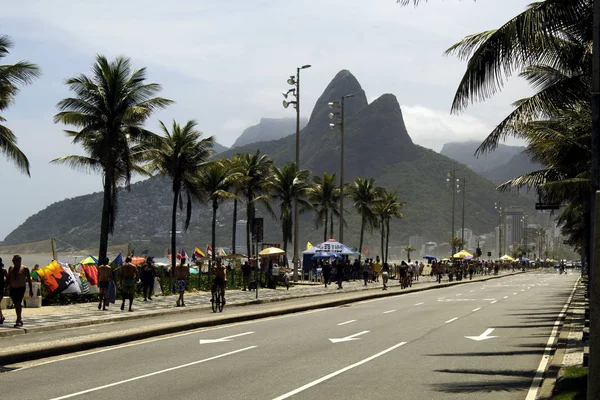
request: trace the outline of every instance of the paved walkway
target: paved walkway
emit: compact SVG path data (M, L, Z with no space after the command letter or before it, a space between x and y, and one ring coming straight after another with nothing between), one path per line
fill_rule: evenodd
M107 311L101 311L97 309L98 303L86 303L57 306L49 306L38 308L23 308L24 328L13 328L15 317L14 310L3 310L6 318L4 325L0 325L0 337L12 336L32 332L58 329L102 323L193 311L194 310L210 308L210 292L193 292L185 294L186 307L175 307L177 295L154 296L152 301L145 302L140 298L135 300L133 306L134 312L127 312L128 302L124 311L120 311L120 302L111 305ZM254 291L231 290L226 293L227 306L236 305L243 305L269 302L340 293L382 290L382 282L369 283L366 287L362 281L343 282L343 290L337 290L337 284L332 284L326 288L322 285L301 285L291 286L287 291L283 286L276 289L260 289L258 293L258 302ZM422 277L413 283L413 288L424 288L438 285L433 277ZM400 291L398 280L390 280L389 284L390 290ZM490 276L474 276L474 281ZM499 274L506 275L508 271Z

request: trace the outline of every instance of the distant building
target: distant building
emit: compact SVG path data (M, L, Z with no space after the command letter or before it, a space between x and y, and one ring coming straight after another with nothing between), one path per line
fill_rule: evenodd
M246 227L246 220L238 220L236 224L236 246L235 253L241 254L245 254L247 251L247 245L246 241L247 236Z
M424 243L425 243L423 237L419 235L409 236L409 245L411 245L418 251L422 250Z
M523 219L524 213L522 208L508 207L504 213L505 217L506 233L505 232L506 244L507 244L506 248L511 248L515 249L522 243L524 227L523 223Z
M466 228L464 230L464 238L465 244L464 242L463 248L470 251L475 251L476 247L476 242L472 229ZM463 233L462 229L458 229L460 230L457 230L455 236L462 239L462 235Z

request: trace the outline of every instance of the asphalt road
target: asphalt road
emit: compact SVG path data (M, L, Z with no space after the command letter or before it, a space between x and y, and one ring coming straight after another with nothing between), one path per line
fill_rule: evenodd
M0 374L0 397L27 400L75 398L96 399L142 398L146 400L215 398L226 399L317 399L334 398L357 399L526 399L532 385L558 316L572 292L577 276L545 272L524 274L494 280L356 303L351 305L188 332L85 353Z

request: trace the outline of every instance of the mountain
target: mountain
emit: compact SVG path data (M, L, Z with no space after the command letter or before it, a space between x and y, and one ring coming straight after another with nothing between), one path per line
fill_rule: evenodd
M447 172L455 168L458 177L467 179L465 195L465 227L470 228L477 234L491 231L499 219L493 204L499 200L508 206L513 205L523 207L533 215L533 199L522 195L497 193L494 184L463 164L413 143L406 128L398 101L393 94L385 94L369 104L364 91L357 80L349 71L343 70L338 73L320 96L306 126L300 133L300 166L311 170L315 174L339 172L340 130L330 130L327 103L336 100L347 94L355 94L345 102L345 182L349 182L358 176L376 179L376 184L398 192L400 200L408 202L403 211L406 218L392 221L391 255L402 256L401 249L411 235L422 235L429 241L446 242L451 235L452 193L446 185ZM114 235L110 239L112 243L143 242L145 248L165 249L168 245L172 203L170 183L168 179L158 177L134 184L130 192L121 192L119 199L120 210ZM102 197L100 192L56 203L34 215L7 236L5 244L40 240L55 236L80 248L91 247L97 243ZM295 159L295 134L275 140L253 143L227 150L220 156L230 157L237 152L259 152L269 155L278 166ZM204 204L195 204L189 231L179 234L179 244L186 247L201 246L210 241L210 222L211 210ZM218 208L217 221L217 241L220 246L229 246L231 242L232 202L227 202ZM301 215L300 230L300 243L319 243L323 237L323 228L315 229L315 213L307 212ZM360 221L349 200L345 200L346 215L345 243L358 247ZM259 209L258 214L264 216L265 242L281 243L281 234L279 223L271 218L264 210ZM379 245L379 234L366 232L364 246L370 248L372 255ZM462 202L462 193L456 198L455 228L460 229ZM245 219L242 211L238 219ZM181 213L178 224L185 217Z
M473 170L496 184L500 184L520 175L537 170L541 165L532 162L528 156L523 153L526 147L520 146L511 146L499 144L495 151L476 157L475 152L481 143L477 141L467 141L465 142L456 142L446 143L443 147L440 153L461 163L466 165Z
M215 142L212 149L213 149L215 153L213 154L217 155L222 153L228 150L229 148L220 144L216 142Z
M296 131L296 118L282 118L278 119L268 118L261 118L259 123L244 130L240 136L236 140L232 146L232 148L239 147L252 143L279 139L289 135ZM300 118L300 127L301 129L305 127L308 121L306 118Z

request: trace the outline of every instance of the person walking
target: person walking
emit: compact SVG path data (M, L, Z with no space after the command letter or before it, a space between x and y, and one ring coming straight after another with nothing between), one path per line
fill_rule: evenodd
M241 268L242 269L243 287L242 291L246 291L250 281L251 271L251 267L248 261L245 261Z
M383 290L387 290L387 284L389 277L389 267L388 263L384 263L382 267L382 271L381 273L383 284Z
M370 260L366 259L362 266L362 273L364 284L366 287L369 279L370 266L368 261Z
M129 301L129 312L133 312L132 306L134 298L135 292L135 285L138 275L137 267L130 262L132 261L131 257L127 257L124 264L121 268L120 279L120 283L122 290L122 301L121 310L123 311L125 307L125 300L128 299Z
M343 282L345 270L345 261L342 261L337 263L337 273L336 275L338 288L336 289L343 289L342 284L343 286Z
M1 303L2 300L4 295L5 281L7 277L7 273L5 269L4 270L4 265L1 257L0 259L0 325L2 325L5 319L2 312Z
M143 290L144 301L152 300L152 296L154 288L154 284L156 272L153 262L153 257L147 257L145 263L142 267L141 272L142 292Z
M101 264L98 268L98 279L99 297L100 299L98 307L99 310L106 310L108 305L107 290L112 279L112 271L109 265L109 258L104 258Z
M32 283L29 269L26 266L22 265L22 259L20 255L14 255L12 261L13 265L9 269L7 276L8 276L9 292L10 297L14 305L17 319L14 327L18 328L23 326L22 315L22 303L26 290L26 284L28 284L30 297L33 297Z
M322 269L322 270L325 286L326 289L329 283L330 283L331 273L331 265L330 265L328 260L323 264Z
M184 296L187 280L189 277L189 267L187 267L185 263L186 259L182 258L179 265L177 265L172 273L176 281L176 286L179 296L176 303L176 307L185 307Z
M379 282L379 277L382 267L382 265L380 261L379 256L376 256L376 259L374 263L373 261L373 281L375 282Z

